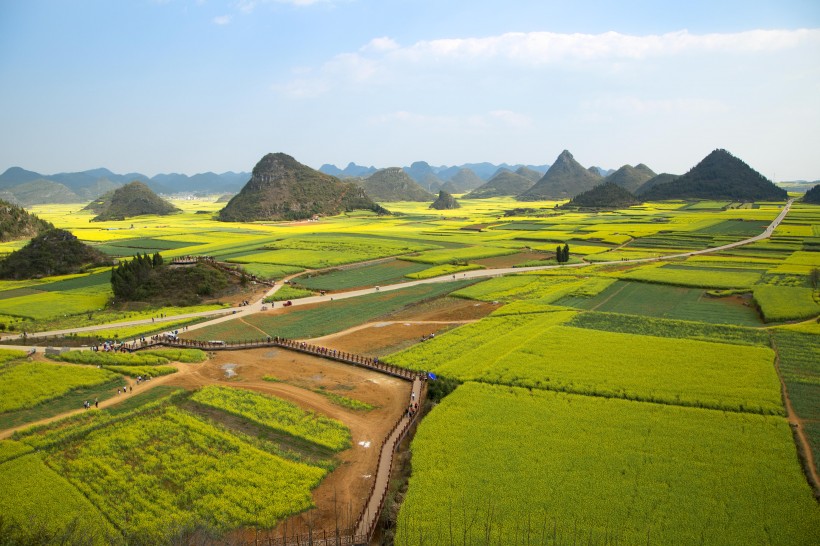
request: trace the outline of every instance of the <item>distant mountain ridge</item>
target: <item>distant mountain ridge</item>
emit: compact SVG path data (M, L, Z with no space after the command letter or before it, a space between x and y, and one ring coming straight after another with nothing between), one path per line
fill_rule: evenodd
M5 196L24 206L48 203L65 203L91 201L117 188L134 181L142 182L155 192L164 194L181 193L211 194L220 193L237 193L247 179L250 173L227 172L219 174L211 172L197 174L190 176L183 174L159 174L151 178L141 173L116 174L105 168L92 169L87 171L46 175L18 167L11 167L0 175L0 191ZM36 181L39 185L32 186Z
M484 182L488 181L502 169L514 171L523 167L531 171L537 172L539 179L548 169L550 165L495 164L489 162L471 163L449 166L432 166L424 161L418 161L402 168L415 180L428 190L431 184L441 185L457 176L462 169L468 169ZM377 171L376 167L364 167L351 162L343 170L332 164L323 164L318 170L324 173L341 178L360 177L364 178ZM437 191L439 187L434 187L432 191Z

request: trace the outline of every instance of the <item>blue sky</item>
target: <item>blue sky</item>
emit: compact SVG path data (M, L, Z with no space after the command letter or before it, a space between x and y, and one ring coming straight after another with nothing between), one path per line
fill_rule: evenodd
M657 172L683 173L715 148L725 148L767 176L779 179L820 179L820 3L815 0L739 1L646 1L248 0L226 1L204 0L1 0L0 13L0 172L13 165L48 174L105 167L119 173L141 173L249 171L266 152L284 152L317 169L322 163L402 166L421 159L438 166L480 161L549 164L565 148L582 164L611 168L643 162Z

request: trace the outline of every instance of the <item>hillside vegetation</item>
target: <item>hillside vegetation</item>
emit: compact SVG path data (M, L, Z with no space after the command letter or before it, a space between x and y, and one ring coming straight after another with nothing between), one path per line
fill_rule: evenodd
M820 184L817 184L807 191L802 199L804 203L816 204L820 204Z
M30 213L21 207L13 204L6 201L0 200L0 242L30 238L35 236L49 229L55 228L52 224Z
M160 254L156 253L151 257L146 254L135 256L132 260L120 263L111 273L111 286L117 303L133 301L149 302L164 305L194 305L206 298L217 297L231 285L232 279L228 274L212 264L201 262L191 266L173 267L165 263Z

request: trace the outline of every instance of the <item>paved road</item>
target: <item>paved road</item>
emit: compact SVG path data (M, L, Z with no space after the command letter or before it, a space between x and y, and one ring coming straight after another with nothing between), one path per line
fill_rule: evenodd
M398 290L423 284L450 282L461 280L486 278L535 271L566 268L581 268L593 265L630 264L672 260L722 251L760 241L769 238L788 213L794 199L790 199L776 218L761 234L736 242L711 248L677 254L647 258L589 263L585 262L571 264L475 270L455 275L448 275L427 279L408 281L384 286L360 289L292 300L293 307L322 303L332 304L333 301L358 297L369 294ZM258 301L249 305L227 310L225 309L178 315L155 320L147 319L59 330L29 334L29 337L58 336L74 333L82 333L118 327L175 321L182 319L208 317L212 316L216 318L187 327L189 331L252 314L262 312L262 307L278 307L283 304L263 304L263 299L279 290L283 284L277 284ZM0 338L4 340L20 339L20 335L7 335ZM24 350L31 348L27 346L17 346ZM288 278L299 276L302 272Z

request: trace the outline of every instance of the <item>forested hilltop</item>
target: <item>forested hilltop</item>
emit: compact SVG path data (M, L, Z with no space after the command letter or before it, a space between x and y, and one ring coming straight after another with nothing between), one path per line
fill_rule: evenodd
M641 194L643 200L693 199L727 199L743 201L771 200L784 201L788 196L786 190L778 187L744 162L724 149L718 149L711 153L688 172L672 181L654 186Z
M155 194L147 185L138 181L134 181L113 191L107 199L105 197L89 205L100 212L92 221L124 220L131 217L143 215L166 215L181 211L180 210Z
M92 268L111 264L111 259L95 249L79 241L76 236L65 230L52 228L35 237L25 246L21 249L12 253L0 262L0 279L28 279L71 274L82 272Z

